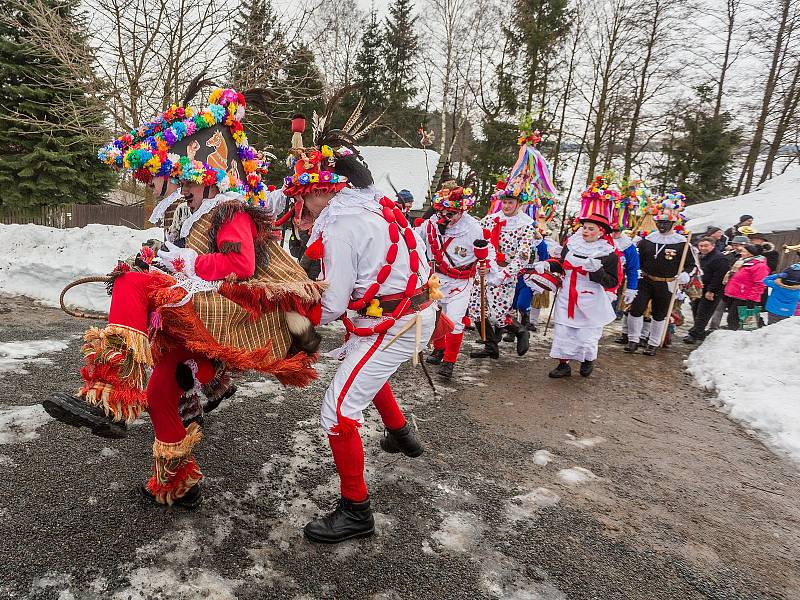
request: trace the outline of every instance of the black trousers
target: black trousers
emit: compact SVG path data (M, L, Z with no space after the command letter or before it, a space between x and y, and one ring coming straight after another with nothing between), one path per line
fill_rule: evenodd
M662 321L667 317L667 313L672 295L667 282L657 281L653 281L646 277L642 277L639 281L638 292L629 312L633 317L639 317L643 315L647 307L648 303L652 301L651 312L653 321Z
M701 340L705 338L706 334L705 330L721 299L721 294L716 294L713 300L707 300L704 296L699 299L696 312L694 319L694 325L688 332L690 336L696 339Z
M725 296L724 299L725 305L727 312L727 327L731 330L738 330L740 326L740 321L738 307L747 304L747 301L741 299Z

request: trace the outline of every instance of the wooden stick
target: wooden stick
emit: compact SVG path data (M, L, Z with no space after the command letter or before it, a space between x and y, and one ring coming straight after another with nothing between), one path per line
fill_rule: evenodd
M558 296L558 294L561 288L557 288L555 292L546 323L545 329L542 335L546 335L549 327L554 310L556 301Z
M667 322L663 332L659 347L663 347L669 327L671 315L679 287L676 280L675 288L672 293L666 317ZM676 278L682 273L691 242L692 236L692 232L689 232L683 251Z
M481 269L480 276L480 297L481 303L480 307L481 317L481 337L483 341L486 341L486 330L485 307L485 275Z

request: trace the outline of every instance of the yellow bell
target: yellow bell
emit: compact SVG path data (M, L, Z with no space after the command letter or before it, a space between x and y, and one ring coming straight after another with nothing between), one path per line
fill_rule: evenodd
M375 317L383 317L383 310L380 306L380 299L372 299L369 304L366 310L366 316Z

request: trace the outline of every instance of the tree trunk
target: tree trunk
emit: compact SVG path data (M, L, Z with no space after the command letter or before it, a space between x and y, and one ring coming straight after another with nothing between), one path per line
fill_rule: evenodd
M792 82L784 97L783 108L781 112L773 139L770 145L768 153L760 179L759 184L764 182L772 176L773 165L787 132L793 118L797 113L798 106L800 105L800 61L796 66Z
M727 8L727 20L725 49L723 55L723 62L720 71L720 75L717 87L714 112L714 121L718 118L721 112L722 99L724 92L724 86L730 60L730 52L735 24L736 15L738 10L739 0L727 0L726 4Z
M777 83L781 50L783 46L783 40L791 4L791 0L781 0L782 10L770 67L762 101L760 114L756 124L755 131L742 173L737 184L737 195L741 191L748 193L751 189L754 172L763 139L767 119L773 94Z

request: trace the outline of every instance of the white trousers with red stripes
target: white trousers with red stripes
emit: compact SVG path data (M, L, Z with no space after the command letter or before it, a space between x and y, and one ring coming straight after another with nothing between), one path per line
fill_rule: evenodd
M439 276L442 282L442 291L445 296L439 303L444 314L450 318L454 326L452 331L453 335L463 333L464 327L463 319L467 312L474 284L473 279L460 279L450 278L440 274Z
M363 411L372 401L376 394L403 362L409 360L415 351L415 327L408 330L388 348L386 346L412 317L403 318L386 334L361 338L356 346L349 350L339 367L326 391L322 404L320 420L322 426L328 434L333 434L332 430L339 422L339 415L363 423ZM436 307L432 305L419 313L422 322L420 341L420 349L427 345L435 327Z

